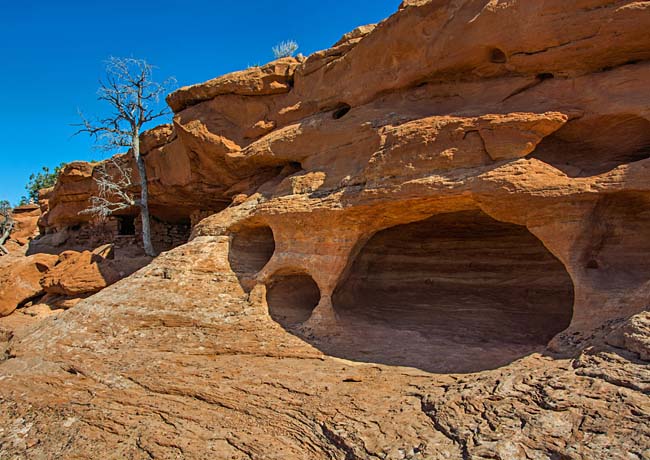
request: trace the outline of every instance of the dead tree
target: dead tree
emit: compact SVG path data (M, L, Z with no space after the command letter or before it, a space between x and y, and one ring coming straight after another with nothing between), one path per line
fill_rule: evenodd
M13 219L11 216L11 209L7 206L0 206L0 256L4 254L8 254L9 252L4 246L4 244L9 238L13 229L15 224Z
M173 83L173 78L161 84L152 81L153 66L140 59L111 57L107 62L105 80L101 81L97 99L107 102L111 107L112 113L107 117L89 121L80 114L82 119L81 128L76 134L84 132L94 137L99 147L105 150L113 151L117 149L128 148L128 154L133 155L140 178L140 199L129 202L129 192L125 187L132 186L130 171L128 175L128 185L123 181L127 176L117 179L99 175L101 196L103 186L104 196L93 197L88 212L103 217L123 208L118 205L120 198L124 207L139 205L142 223L142 237L145 253L150 256L156 256L151 240L147 177L145 163L140 151L140 136L144 125L169 113L168 108L156 109L161 97L165 94Z
M122 165L113 158L112 158L98 165L93 172L93 178L97 186L97 194L90 197L90 206L79 213L81 214L89 214L95 216L101 221L118 211L127 209L136 206L137 202L131 191L133 187L131 168ZM109 165L113 171L109 171Z

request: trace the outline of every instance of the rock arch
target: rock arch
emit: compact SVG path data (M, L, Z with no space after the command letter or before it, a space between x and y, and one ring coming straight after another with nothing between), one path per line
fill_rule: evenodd
M301 324L308 320L319 302L321 297L320 290L317 284L310 275L303 273L277 273L270 278L267 287L266 298L270 316L277 322L286 328L292 328Z

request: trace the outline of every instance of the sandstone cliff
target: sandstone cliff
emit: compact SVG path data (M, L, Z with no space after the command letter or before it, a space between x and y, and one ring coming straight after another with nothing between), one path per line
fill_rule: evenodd
M650 459L650 314L647 309L650 284L650 91L650 3L630 0L457 1L407 0L391 18L348 34L332 48L299 60L289 58L178 90L167 98L175 114L172 125L157 128L143 135L154 211L166 233L192 227L191 241L158 257L148 266L35 327L6 335L6 359L0 366L0 450L9 457L199 458ZM78 217L93 189L93 164L70 164L52 193L40 224L49 248L53 240L83 246L90 224Z

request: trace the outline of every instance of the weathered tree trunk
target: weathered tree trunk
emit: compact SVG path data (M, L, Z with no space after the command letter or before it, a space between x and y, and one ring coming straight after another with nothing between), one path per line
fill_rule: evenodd
M153 257L157 255L152 244L151 238L150 217L148 203L148 187L146 169L144 160L140 154L140 149L139 134L137 129L133 136L132 147L134 156L137 166L140 178L141 192L141 197L139 205L141 211L142 231L142 235L144 250L147 255Z
M9 253L7 249L4 246L4 244L9 237L13 229L14 223L12 219L5 217L5 221L0 228L4 228L4 231L0 237L0 255Z

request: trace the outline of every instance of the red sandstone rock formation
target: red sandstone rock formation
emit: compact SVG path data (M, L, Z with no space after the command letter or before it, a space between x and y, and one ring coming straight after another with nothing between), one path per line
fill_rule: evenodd
M22 306L32 306L34 302L58 308L67 308L75 304L79 300L99 291L104 288L131 274L148 263L151 259L139 253L125 253L121 251L116 259L112 245L105 245L94 250L81 252L67 250L58 255L39 253L25 257L13 254L3 257L0 264L0 317L9 315Z
M184 88L167 98L175 113L173 123L144 134L154 213L165 223L193 222L193 241L159 256L152 264L37 327L5 335L7 361L0 365L0 442L6 455L135 458L641 459L650 457L650 393L648 306L650 290L650 93L645 90L650 72L650 4L626 0L463 1L406 0L392 18L347 35L332 48L301 60L286 59ZM88 225L78 216L92 190L93 165L72 164L52 192L41 224L50 241L64 234L66 241Z
M29 241L38 236L38 231L37 222L41 214L41 211L38 205L25 205L14 208L12 212L12 217L15 223L10 240L21 246L25 246Z
M43 273L49 270L57 260L56 256L44 254L39 254L17 259L10 256L3 257L0 267L0 317L9 315L22 303L43 294L43 289L40 283Z
M14 226L8 240L5 244L6 248L13 254L23 254L27 249L27 244L33 239L39 235L38 230L37 223L41 215L41 211L38 205L23 205L12 210L12 218L14 222Z
M47 272L41 281L44 291L49 294L55 294L74 297L93 294L123 278L127 273L120 270L125 268L124 261L114 262L112 248L100 248L98 250L78 252L72 251L65 251L59 255L56 266ZM136 270L129 270L129 274Z

